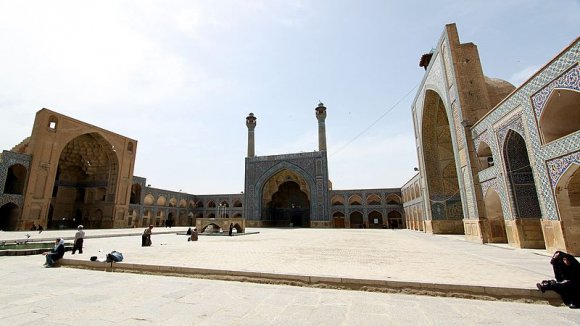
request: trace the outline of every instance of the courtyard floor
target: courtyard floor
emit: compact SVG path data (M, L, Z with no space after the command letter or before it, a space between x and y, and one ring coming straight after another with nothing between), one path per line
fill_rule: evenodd
M222 281L152 275L117 273L71 268L43 269L44 256L0 256L0 276L3 281L0 293L0 324L13 325L38 324L176 324L226 324L230 325L263 324L476 324L500 323L530 325L553 323L550 318L555 317L558 324L579 324L580 312L563 306L382 293ZM543 279L553 278L549 255L543 250L514 249L504 245L483 245L464 241L462 236L436 236L408 230L330 229L247 229L255 234L232 236L200 236L198 242L189 242L183 233L187 228L153 228L153 247L141 247L140 229L87 230L83 255L66 253L65 258L70 261L88 261L90 256L101 256L113 250L123 252L123 263L200 268L220 270L392 281L491 287L535 291L535 283ZM0 232L0 240L26 239L28 234L32 240L74 237L75 230L36 232Z

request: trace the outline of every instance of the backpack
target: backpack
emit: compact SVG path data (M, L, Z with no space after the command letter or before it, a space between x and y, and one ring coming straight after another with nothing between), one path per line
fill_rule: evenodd
M107 257L106 261L109 262L120 262L123 260L123 256L122 253L115 251L113 251L108 254L107 253Z

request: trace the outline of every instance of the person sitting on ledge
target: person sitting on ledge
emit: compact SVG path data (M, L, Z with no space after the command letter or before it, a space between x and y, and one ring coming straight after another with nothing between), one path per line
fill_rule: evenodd
M580 264L574 256L557 250L552 257L550 262L553 266L554 273L556 280L546 280L536 284L537 288L543 293L548 290L556 291L562 298L563 302L571 308L576 309L580 303Z
M188 237L188 242L191 241L198 241L198 232L196 227L194 227L189 238Z
M49 267L54 267L55 262L60 259L64 256L65 249L64 244L64 239L60 238L57 238L55 242L55 246L51 251L42 253L46 256L46 261L44 265L44 266Z

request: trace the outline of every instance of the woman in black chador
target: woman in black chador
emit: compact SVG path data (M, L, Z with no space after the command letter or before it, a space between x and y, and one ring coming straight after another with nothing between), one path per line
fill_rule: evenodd
M556 251L551 260L556 280L546 280L536 284L539 290L543 292L547 290L552 290L560 294L565 304L572 308L577 308L580 304L580 264L574 256L560 251Z

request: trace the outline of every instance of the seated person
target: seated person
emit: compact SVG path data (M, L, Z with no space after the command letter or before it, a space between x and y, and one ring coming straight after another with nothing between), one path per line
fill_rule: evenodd
M580 264L574 256L560 251L556 251L551 260L556 280L546 280L536 284L539 290L543 292L550 290L554 291L561 295L563 302L571 308L577 308L580 303Z
M56 261L60 259L64 256L65 249L64 244L64 239L60 238L57 238L55 242L55 246L51 251L42 253L46 256L46 262L43 266L49 267L53 267Z
M198 239L198 232L196 227L194 227L191 233L191 235L189 239L188 237L188 241L197 241Z

